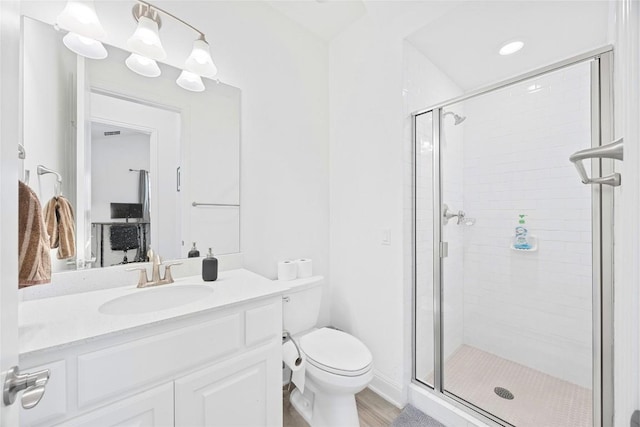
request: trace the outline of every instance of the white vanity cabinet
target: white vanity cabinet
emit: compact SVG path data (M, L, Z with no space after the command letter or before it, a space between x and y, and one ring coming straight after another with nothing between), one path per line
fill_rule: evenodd
M118 426L122 425L151 426L282 426L281 383L281 343L282 303L280 294L220 309L196 313L51 349L46 349L21 355L20 366L27 370L49 367L51 375L43 400L35 408L21 412L21 424L25 426Z

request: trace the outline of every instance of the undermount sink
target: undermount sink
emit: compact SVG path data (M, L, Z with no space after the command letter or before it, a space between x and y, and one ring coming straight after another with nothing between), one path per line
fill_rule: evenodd
M207 297L213 292L213 288L203 285L162 285L161 287L150 289L136 289L133 293L110 300L101 305L98 309L100 313L112 315L140 314L173 308L194 302Z

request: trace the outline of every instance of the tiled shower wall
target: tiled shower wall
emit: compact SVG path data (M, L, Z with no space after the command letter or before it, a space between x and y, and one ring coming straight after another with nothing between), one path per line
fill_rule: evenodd
M476 218L476 224L464 229L464 343L470 345L585 387L591 387L592 328L591 311L592 274L591 245L591 188L581 183L573 166L568 159L573 152L590 146L590 64L580 64L507 89L474 98L463 103L467 119L464 123L464 209L468 216ZM539 240L538 252L518 252L509 248L519 214L526 214L526 226Z

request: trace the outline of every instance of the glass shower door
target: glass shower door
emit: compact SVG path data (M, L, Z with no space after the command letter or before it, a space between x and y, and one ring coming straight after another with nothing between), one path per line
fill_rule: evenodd
M441 262L440 347L442 392L500 421L519 426L571 427L592 426L593 318L593 257L592 216L594 189L581 183L569 158L571 153L592 145L591 63L583 62L438 109L441 189L440 226L444 255Z

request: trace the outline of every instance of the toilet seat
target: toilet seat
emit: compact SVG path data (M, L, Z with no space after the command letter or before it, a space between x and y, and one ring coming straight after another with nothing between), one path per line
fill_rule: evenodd
M324 371L337 375L354 377L368 372L371 368L373 358L367 347L358 339L344 332L329 328L321 328L302 336L300 340L300 347L306 358L308 363Z

